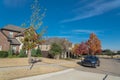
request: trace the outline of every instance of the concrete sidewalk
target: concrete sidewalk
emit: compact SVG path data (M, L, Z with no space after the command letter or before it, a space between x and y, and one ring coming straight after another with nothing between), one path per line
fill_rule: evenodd
M44 74L45 75L40 75L29 77L17 79L14 80L120 80L120 77L112 76L110 75L106 76L106 74L101 74L88 72L78 71L74 69L70 69L62 71L52 73Z

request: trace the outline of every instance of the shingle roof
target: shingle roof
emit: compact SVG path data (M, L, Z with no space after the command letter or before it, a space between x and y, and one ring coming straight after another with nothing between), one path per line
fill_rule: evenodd
M49 38L45 41L46 42L42 44L47 44L51 45L53 43L60 43L65 40L69 42L70 43L72 42L70 42L64 38L60 38L54 37L56 38Z
M15 36L15 37L19 36L23 36L24 35L21 31L21 33L19 33L16 35Z
M11 45L20 45L20 42L16 39L9 39Z
M17 26L12 25L8 25L3 28L2 29L10 30L19 32L23 32L25 29L26 28L21 28Z

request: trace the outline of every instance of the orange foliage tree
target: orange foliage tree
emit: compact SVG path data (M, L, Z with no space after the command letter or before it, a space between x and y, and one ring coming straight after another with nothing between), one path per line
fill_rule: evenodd
M93 55L101 52L101 42L94 33L91 33L90 36L89 41L88 39L87 44L89 49L89 53Z
M79 44L74 44L76 45L72 48L72 52L77 55L78 54L78 50Z

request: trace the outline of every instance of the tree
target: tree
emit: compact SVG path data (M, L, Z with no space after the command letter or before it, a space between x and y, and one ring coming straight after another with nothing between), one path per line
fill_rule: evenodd
M31 50L36 47L43 42L45 41L43 39L42 41L42 36L45 31L46 30L42 30L40 33L36 33L36 31L40 29L40 27L43 23L43 21L42 21L45 15L45 11L42 11L40 7L39 8L40 3L39 5L39 0L34 0L34 2L33 2L31 10L32 10L32 14L30 18L30 23L28 24L29 28L24 31L24 39L22 40L23 44L23 49L27 50L28 57L28 61L30 64L31 58Z
M54 58L59 55L62 51L62 50L61 46L55 43L54 42L51 46L50 53L51 54L55 57Z
M66 39L64 38L60 40L60 45L62 49L61 58L64 58L64 55L67 55L65 53L69 51L71 46L72 46L71 42L70 42ZM70 56L69 54L68 56Z
M57 38L50 38L46 41L51 44L54 43L55 43L61 46L62 50L62 54L61 52L60 56L62 58L66 57L64 56L67 51L69 50L72 45L72 43L66 39L64 38L59 38L55 37Z
M101 51L101 42L100 41L94 33L91 33L90 36L89 40L87 42L87 46L88 44L89 51L92 55L96 54L96 53Z
M120 51L117 51L117 54L120 55Z
M72 49L73 54L79 55L77 54L79 53L78 50L79 44L75 44L73 48Z
M80 55L84 54L88 54L89 50L88 52L88 47L85 42L82 42L79 46L78 48L79 54L82 54Z
M112 59L114 55L113 51L109 50L111 49L106 49L102 52L106 55L111 56Z
M80 44L75 45L74 49L73 47L73 52L78 55L87 54L88 54L89 50L88 52L88 47L86 43L84 42L83 42Z

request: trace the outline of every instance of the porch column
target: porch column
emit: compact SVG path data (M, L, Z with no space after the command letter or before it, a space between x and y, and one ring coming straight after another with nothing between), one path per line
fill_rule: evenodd
M64 54L64 58L67 58L67 55L65 51Z

